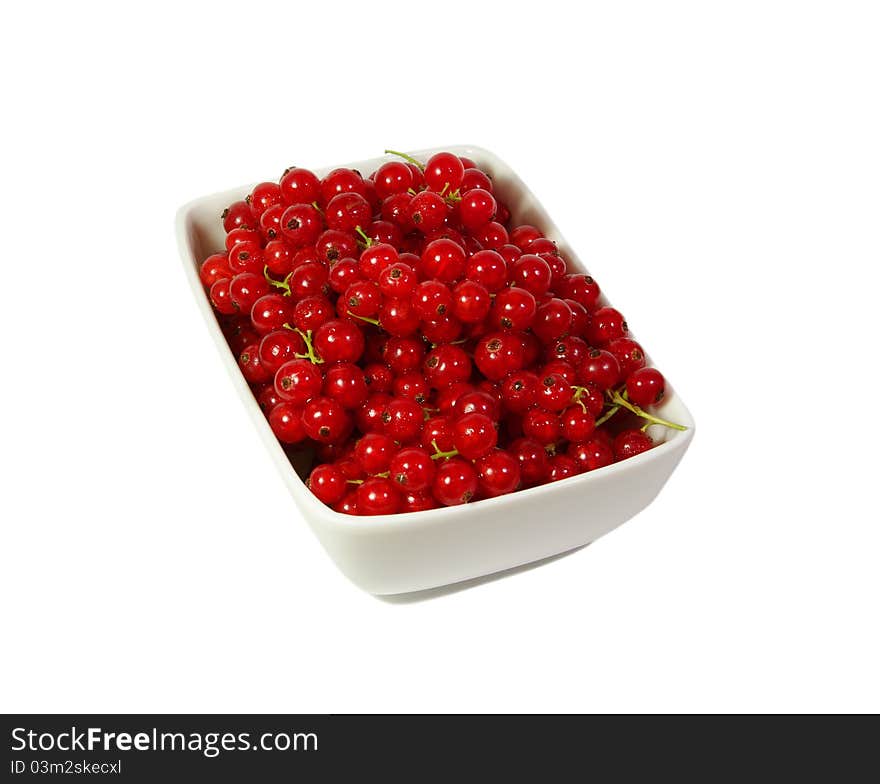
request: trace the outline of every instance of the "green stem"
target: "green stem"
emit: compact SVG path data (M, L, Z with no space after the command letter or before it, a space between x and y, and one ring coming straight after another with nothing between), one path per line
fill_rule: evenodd
M312 339L312 331L310 330L304 332L298 328L285 323L283 326L298 333L306 344L307 354L295 354L297 358L307 359L314 364L323 364L324 360L315 354Z
M360 226L356 226L355 229L356 233L360 235L364 242L367 248L371 247L373 243L373 239L366 235Z
M288 296L290 293L290 288L286 278L284 281L278 281L271 277L268 270L268 266L264 264L264 277L270 285L284 290Z
M415 165L422 171L424 171L424 165L419 161L411 156L403 152L387 149L384 151L386 155L387 154L395 155L402 158Z
M436 439L431 443L435 450L435 454L430 457L434 460L441 459L445 459L456 456L460 453L455 449L445 452L441 450L437 444Z
M599 427L611 418L620 410L620 406L613 406L607 411L596 421L595 426Z
M663 419L650 414L627 400L621 394L615 390L610 391L612 399L617 406L621 406L640 417L645 419L650 423L662 425L676 430L683 431L687 430L687 427Z
M348 314L350 316L358 319L365 322L372 324L376 326L380 326L379 320L368 317L355 314L349 311Z

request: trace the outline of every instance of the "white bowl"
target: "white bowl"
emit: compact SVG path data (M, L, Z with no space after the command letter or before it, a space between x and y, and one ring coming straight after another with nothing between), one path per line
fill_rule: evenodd
M667 395L659 415L687 426L686 432L655 428L651 431L665 440L651 450L616 464L565 480L466 505L390 516L356 517L337 513L315 499L272 432L220 330L198 274L200 263L211 253L224 249L224 234L219 215L227 205L246 196L252 186L245 186L194 200L178 210L176 226L180 252L197 303L239 393L304 518L343 573L362 589L375 594L396 594L441 586L509 569L578 548L606 534L645 508L656 496L684 454L695 432L692 417L676 393ZM468 146L442 148L471 158L492 176L495 190L508 205L515 221L533 224L557 242L571 269L586 270L535 197L509 166L486 149ZM367 174L392 157L387 156L345 165ZM423 161L437 150L422 150L412 154ZM319 177L336 167L315 170Z

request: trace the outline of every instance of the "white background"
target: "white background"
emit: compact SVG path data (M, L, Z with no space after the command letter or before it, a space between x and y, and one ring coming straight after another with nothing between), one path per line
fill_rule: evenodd
M880 24L871 2L593 3L574 14L572 3L181 3L165 14L158 4L18 3L4 11L0 60L3 75L2 174L2 525L0 709L23 711L823 711L880 709L878 623L878 264L880 260ZM287 164L317 166L371 157L388 146L410 149L464 142L495 149L529 183L691 407L699 426L692 448L658 500L634 520L583 551L532 570L420 602L392 603L363 594L341 576L300 519L220 363L182 275L172 229L176 207L195 196L278 175Z

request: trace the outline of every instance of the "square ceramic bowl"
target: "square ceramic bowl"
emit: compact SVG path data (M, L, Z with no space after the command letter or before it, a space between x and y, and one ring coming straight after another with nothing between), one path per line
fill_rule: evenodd
M660 416L687 426L684 432L655 427L651 433L663 443L634 458L565 480L466 505L390 516L355 517L337 513L317 500L303 483L309 469L296 454L288 454L277 441L240 371L220 329L198 275L200 262L212 253L224 249L224 234L219 217L225 206L246 196L253 186L245 186L197 199L179 209L175 226L185 269L198 306L236 387L302 515L343 573L361 588L374 594L395 594L433 588L505 570L569 551L591 542L633 517L654 499L684 454L694 434L694 420L676 393L669 394L660 409ZM495 190L510 208L514 222L533 224L557 242L571 269L587 271L533 194L506 163L487 150L467 145L442 148L471 158L492 176ZM343 165L368 173L391 158L387 156ZM423 161L439 150L422 150L412 154ZM336 167L315 170L319 177Z

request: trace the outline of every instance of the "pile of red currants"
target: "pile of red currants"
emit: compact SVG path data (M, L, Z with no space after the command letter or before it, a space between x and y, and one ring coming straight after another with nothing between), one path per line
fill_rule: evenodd
M511 225L509 211L493 191L492 179L470 159L441 151L425 162L388 150L400 159L385 163L367 178L352 169L336 169L322 178L303 168L286 169L278 183L264 182L222 213L227 249L204 260L199 274L242 371L280 442L316 450L308 485L318 499L342 513L370 515L418 511L488 498L595 470L652 448L650 424L685 429L647 411L664 398L665 378L647 362L620 312L604 304L594 278L568 269L555 244L532 225Z

